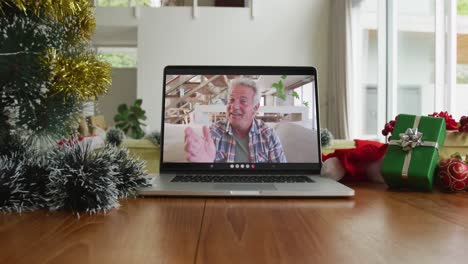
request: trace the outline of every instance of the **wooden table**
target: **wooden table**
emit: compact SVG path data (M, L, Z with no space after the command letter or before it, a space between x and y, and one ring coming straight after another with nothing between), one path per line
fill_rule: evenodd
M356 197L349 199L274 199L141 198L123 201L120 209L111 211L104 215L85 215L78 219L72 214L60 212L56 213L40 212L17 214L0 214L0 263L233 263L466 263L468 256L468 194L421 193L388 191L382 184L350 184L356 191Z

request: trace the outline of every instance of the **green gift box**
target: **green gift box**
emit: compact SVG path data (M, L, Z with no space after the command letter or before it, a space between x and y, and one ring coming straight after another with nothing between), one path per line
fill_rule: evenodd
M444 145L446 133L446 128L445 119L431 117L400 114L397 119L392 135L392 139L389 144L382 166L382 174L387 185L391 188L407 188L422 191L431 191L433 184L433 177L438 161L439 154L438 149Z

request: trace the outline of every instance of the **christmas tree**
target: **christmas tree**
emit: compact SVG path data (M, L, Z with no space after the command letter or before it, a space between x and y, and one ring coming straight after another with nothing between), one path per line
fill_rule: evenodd
M144 183L144 164L128 156L128 152L119 150L114 146L109 145L97 151L92 150L90 146L77 137L77 130L83 102L94 101L98 96L105 94L110 83L110 65L100 60L91 47L90 41L95 25L92 7L90 0L0 0L0 211L11 211L15 212L43 208L54 210L64 209L93 212L114 208L118 206L117 198L134 195L135 188ZM72 137L59 147L58 140Z
M69 136L76 130L82 102L93 100L99 95L106 93L110 80L110 65L100 61L91 48L89 42L95 26L91 4L89 0L0 0L0 94L0 126L2 130L0 134L0 141L4 154L8 152L10 148L18 143L12 135L31 139L44 138L54 140Z

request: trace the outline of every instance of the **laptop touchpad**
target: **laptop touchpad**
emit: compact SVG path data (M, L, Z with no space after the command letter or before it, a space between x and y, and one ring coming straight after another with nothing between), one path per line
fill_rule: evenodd
M228 183L225 183L221 184L214 184L214 188L217 190L234 190L247 191L266 190L268 191L277 190L274 184L242 184Z

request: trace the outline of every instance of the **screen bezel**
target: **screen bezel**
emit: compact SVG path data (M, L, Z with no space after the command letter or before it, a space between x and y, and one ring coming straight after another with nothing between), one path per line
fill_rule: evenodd
M296 163L292 162L282 163L216 163L172 162L163 162L164 156L164 139L165 101L165 92L166 76L169 75L202 74L215 75L219 74L226 75L242 74L243 75L313 75L315 78L315 95L316 101L315 105L317 114L316 127L320 131L318 95L318 83L316 71L314 67L267 66L166 66L164 69L163 78L162 95L161 124L160 173L194 173L194 172L206 174L214 173L233 174L295 174L302 173L319 174L322 166L321 155L321 144L318 144L318 152L319 161L316 163ZM320 142L320 133L317 133L317 142ZM246 168L245 164L249 164L249 168ZM254 169L250 166L254 164ZM234 165L232 169L230 165Z

